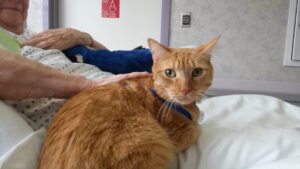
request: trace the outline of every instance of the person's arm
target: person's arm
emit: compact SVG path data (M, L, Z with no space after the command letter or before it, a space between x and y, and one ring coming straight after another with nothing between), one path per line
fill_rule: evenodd
M56 28L58 29L53 29L37 34L21 45L23 46L27 45L32 46L34 46L45 49L58 49L63 50L67 49L76 45L81 45L88 46L95 49L107 49L104 45L99 42L98 42L91 37L90 34L74 29L70 28Z
M87 88L94 86L95 82L87 79L81 76L73 75L62 72L51 68L39 63L17 55L6 50L0 49L0 99L9 99L16 100L14 99L33 98L48 97L63 98L67 98L72 96Z
M118 75L99 81L95 81L89 80L82 76L69 74L58 70L56 70L42 64L17 55L11 52L1 49L0 50L0 99L7 99L12 100L28 98L39 98L44 97L63 98L67 98L71 97L80 92L88 88L93 87L96 85L102 85L106 84L120 81L126 79L133 78L150 76L150 74L144 72L140 73L136 72L128 74L122 74Z

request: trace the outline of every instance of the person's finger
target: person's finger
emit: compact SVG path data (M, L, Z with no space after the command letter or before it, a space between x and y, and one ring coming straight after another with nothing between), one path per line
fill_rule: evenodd
M52 45L48 47L46 48L48 49L59 49L56 45Z
M51 45L52 44L47 41L43 41L41 42L36 44L35 46L39 48L45 49L50 47Z
M43 32L35 35L30 38L31 39L48 38L52 38L51 37L55 36L55 33L50 31L45 31L47 32Z
M49 49L55 49L64 50L68 48L63 45L56 43L52 44L50 44L52 45L46 48Z
M60 49L64 47L63 43L60 42L62 41L59 41L57 37L53 37L53 38L48 39L35 45L37 47L45 49Z
M47 35L47 30L46 32L42 32L34 35L30 38L37 38L45 36L46 33Z
M36 38L31 38L28 40L22 43L21 42L21 46L26 46L26 45L30 46L34 46L39 43L44 41L47 40L47 37L40 37Z
M126 78L132 78L143 77L147 77L153 75L147 72L131 72L133 73L123 74L125 77Z
M72 45L72 43L65 42L59 41L61 43L52 43L50 48L49 46L48 49L55 49L64 50L70 48Z
M117 75L110 77L106 79L103 79L99 81L98 82L99 85L104 85L112 83L121 81L125 79L126 79L126 75L124 74L121 75L120 73L119 75Z

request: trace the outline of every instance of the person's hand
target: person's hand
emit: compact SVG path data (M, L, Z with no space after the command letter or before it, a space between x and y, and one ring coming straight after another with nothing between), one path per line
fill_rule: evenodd
M57 29L52 29L35 35L27 41L26 41L20 45L24 46L26 45L30 46L34 46L45 49L57 49L64 50L68 48L72 47L76 45L84 45L88 46L93 43L93 39L91 38L89 34L79 31L75 29L67 28L59 28Z
M103 85L111 83L117 82L128 79L136 78L147 77L148 77L153 75L147 72L134 72L132 73L124 74L120 74L112 76L106 79L99 80L96 85Z

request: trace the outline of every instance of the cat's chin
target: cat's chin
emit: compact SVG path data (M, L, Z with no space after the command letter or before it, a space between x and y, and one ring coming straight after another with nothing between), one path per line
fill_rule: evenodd
M195 102L193 99L183 98L181 99L174 99L174 101L181 105L189 105Z

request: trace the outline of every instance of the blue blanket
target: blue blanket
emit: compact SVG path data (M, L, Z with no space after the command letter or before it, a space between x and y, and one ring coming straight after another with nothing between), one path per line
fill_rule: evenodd
M151 68L153 63L151 53L149 49L139 49L126 51L122 50L113 51L107 50L102 50L104 49L98 50L90 49L84 46L75 46L64 51L65 55L72 61L77 62L76 55L80 54L83 58L83 62L89 64L95 65L101 70L110 72L116 74L120 74L134 72L139 71L137 72L146 71L151 72Z

